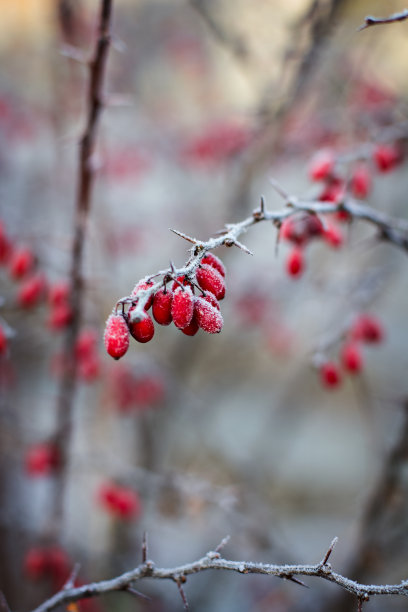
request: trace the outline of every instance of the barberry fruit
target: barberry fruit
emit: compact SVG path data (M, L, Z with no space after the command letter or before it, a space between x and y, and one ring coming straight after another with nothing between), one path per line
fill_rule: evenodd
M225 277L226 273L225 267L223 263L217 256L212 253L208 252L205 256L201 261L202 264L207 264L211 266L217 270L221 275L221 276Z
M352 194L357 198L363 199L367 197L367 196L371 190L371 185L372 181L370 172L365 164L359 164L354 170L351 177L350 186Z
M186 288L179 287L175 289L172 302L171 311L173 321L176 327L183 329L189 325L193 317L194 307L194 297L189 286L185 287Z
M40 579L46 575L48 562L47 557L47 552L45 549L38 547L33 547L26 552L23 563L24 571L29 578L33 580L37 580Z
M322 384L327 388L331 388L332 389L340 385L341 381L341 375L338 367L336 363L329 361L321 365L320 372L320 376Z
M68 301L70 294L70 286L68 282L64 281L58 281L49 287L48 292L48 301L51 306L57 306L65 303Z
M55 330L59 330L64 328L68 326L72 319L72 310L70 306L67 302L63 302L51 308L52 309L50 315L48 319L48 324L49 328Z
M107 320L104 335L104 339L105 347L109 355L110 355L115 359L119 359L127 352L129 345L129 330L127 324L123 315L119 314L111 314Z
M328 223L326 229L324 233L324 239L328 244L334 248L338 248L342 245L344 240L343 235L340 229L334 224Z
M351 332L353 339L362 341L368 343L380 343L384 338L384 330L382 324L375 316L368 314L361 314L354 323Z
M100 488L98 492L98 499L104 509L117 518L125 519L138 518L141 513L141 502L138 494L131 489L117 485L113 483L104 483Z
M7 350L7 343L8 345L6 334L3 326L0 323L0 355L5 354Z
M153 281L150 281L140 280L136 285L133 290L131 294L131 296L134 300L138 297L138 293L142 290L144 290L148 289L154 284ZM144 307L146 311L149 309L152 304L153 300L153 294L151 294L148 298L148 299Z
M34 255L30 249L25 247L15 250L11 257L10 264L10 273L13 279L20 279L33 269L35 261Z
M220 310L220 306L219 303L214 294L209 291L206 291L201 297L208 302L214 307L219 310Z
M303 273L304 267L304 261L303 252L300 248L296 247L289 253L286 263L286 268L289 275L295 277L299 277Z
M360 348L357 343L351 342L344 345L341 352L341 359L344 369L351 373L355 374L361 371L363 365L363 361L361 352Z
M313 181L317 181L324 180L331 176L333 172L335 163L335 158L332 150L325 149L317 152L311 161L309 168L309 176Z
M183 334L190 336L194 336L199 330L199 326L197 321L194 315L191 321L187 326L182 329L181 330Z
M157 291L153 299L152 313L155 321L161 325L169 325L172 321L172 316L171 312L173 296L173 292L166 288L164 288Z
M153 321L150 316L146 313L142 320L138 321L131 321L131 313L135 307L132 307L128 313L128 328L130 333L134 339L141 343L147 343L153 338L154 334L154 325Z
M202 264L197 270L196 275L197 281L200 287L204 290L208 290L215 295L216 299L220 300L224 298L225 294L225 283L224 279L221 275L216 269L211 266L207 264Z
M47 442L34 445L30 448L28 450L25 457L25 467L26 471L29 476L47 476L59 468L60 464L60 454L58 448L54 445Z
M37 274L30 277L23 281L18 290L16 299L19 306L26 308L34 307L41 299L44 293L46 285L45 280L42 274Z
M199 327L208 333L214 334L220 332L223 326L223 318L219 310L206 300L206 299L198 296L195 300L194 311L194 317Z
M401 153L397 146L393 144L389 145L381 144L377 145L374 151L374 160L376 164L378 170L383 173L388 172L392 170L397 166L401 159Z

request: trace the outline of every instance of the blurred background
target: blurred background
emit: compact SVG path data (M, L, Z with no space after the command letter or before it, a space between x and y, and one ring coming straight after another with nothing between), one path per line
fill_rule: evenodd
M117 0L114 4L113 37L106 78L106 104L98 136L95 183L85 247L85 292L77 390L68 436L69 460L60 512L56 518L58 454L51 442L59 425L56 405L64 359L61 342L70 324L67 296L72 242L79 141L84 129L87 79L86 61L94 48L99 3L95 0L1 0L0 45L2 68L0 76L0 321L8 345L0 353L0 586L13 610L30 610L62 586L75 563L80 563L79 582L106 579L141 563L142 532L149 533L149 555L158 566L169 567L198 559L228 535L232 536L223 553L226 558L277 563L317 563L336 535L340 539L331 561L336 571L366 583L398 582L408 577L407 483L407 269L405 252L380 241L368 224L334 222L339 240L316 240L305 248L305 271L297 278L287 273L291 244L278 240L275 226L263 222L241 237L254 256L234 248L216 250L226 266L227 295L221 306L225 322L222 334L187 337L174 327L156 327L154 339L144 346L133 342L125 358L115 363L103 350L104 323L119 298L130 294L138 279L186 261L189 244L169 231L169 227L206 241L226 224L249 217L264 195L267 208L280 210L284 203L269 181L274 177L289 193L312 198L322 197L322 184L310 181L310 161L318 150L329 147L344 158L338 173L348 181L360 151L371 186L362 196L371 207L406 220L408 177L404 163L384 173L369 156L375 141L403 145L407 136L407 22L356 32L367 14L382 15L403 9L399 2L280 0ZM356 610L357 602L321 580L307 580L310 590L273 578L206 572L188 579L185 589L191 609L201 612ZM337 362L349 320L367 310L380 322L382 342L363 345L363 372L353 376L344 371L338 388L324 388L315 366L318 355ZM177 611L184 607L175 584L144 581L137 586L151 601L115 594L79 605L97 610ZM405 610L402 598L387 598L387 610ZM365 604L370 611L384 609L382 597Z

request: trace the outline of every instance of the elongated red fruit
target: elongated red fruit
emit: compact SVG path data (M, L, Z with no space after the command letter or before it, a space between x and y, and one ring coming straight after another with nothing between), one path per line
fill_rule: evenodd
M171 312L175 326L182 330L189 325L193 317L194 307L194 297L190 288L188 286L184 288L179 287L174 291Z
M197 321L194 315L190 323L185 328L181 329L182 333L189 336L193 336L198 332L199 328L198 322Z
M133 322L128 319L128 327L130 333L134 339L141 343L146 343L150 341L153 337L154 333L154 325L153 321L149 315L146 312L144 318L140 321L133 321ZM129 309L128 316L130 315L131 311L134 307Z
M217 300L223 299L225 295L225 283L224 279L221 275L216 269L211 266L207 264L204 264L198 268L196 274L197 281L200 286L203 290L207 290L214 294Z
M223 326L223 318L220 311L205 299L206 298L197 297L195 301L194 313L194 317L197 322L199 327L208 333L214 334L220 332Z
M221 275L221 276L225 277L226 274L225 267L222 261L216 256L212 253L208 252L205 256L201 261L202 264L207 264L211 266L217 270Z
M116 360L122 357L127 352L129 345L129 332L128 327L123 315L119 314L111 314L106 323L104 338L105 347L109 355L111 355Z
M168 289L161 289L157 291L153 299L152 314L157 323L161 325L169 325L172 321L171 306L172 308L173 292Z
M208 291L206 291L202 297L201 295L202 298L208 302L213 306L219 310L220 310L220 306L219 303L214 294Z

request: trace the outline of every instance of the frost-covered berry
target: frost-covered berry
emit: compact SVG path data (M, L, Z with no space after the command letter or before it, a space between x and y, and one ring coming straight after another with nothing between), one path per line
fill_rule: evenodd
M217 309L220 310L220 306L219 303L214 294L209 291L206 291L201 297L204 299Z
M216 299L220 300L224 298L225 294L225 283L224 279L221 275L216 269L211 266L207 264L204 264L198 268L196 274L197 281L200 287L204 290L208 290L215 295Z
M354 342L349 342L343 346L341 353L341 361L344 368L346 370L350 373L354 373L355 374L361 371L363 365L363 361L362 354L360 348L358 344Z
M328 244L334 248L338 248L343 245L344 238L342 233L340 229L336 224L328 223L323 235L325 240Z
M325 149L317 152L311 161L309 169L309 176L311 180L316 181L324 180L331 176L334 168L335 162L335 158L333 152L327 149Z
M208 333L215 334L221 331L223 324L223 318L220 311L205 299L201 297L197 297L195 301L194 310L194 317L197 322L199 327Z
M140 280L136 285L133 290L130 296L134 299L138 297L138 293L142 290L144 290L148 289L154 284L153 281L148 281ZM153 300L153 294L151 294L148 299L144 307L146 311L149 309L152 304Z
M142 320L138 321L131 321L129 317L128 322L128 328L130 333L134 339L141 343L147 343L153 338L154 334L154 325L153 321L149 315L146 313ZM129 311L128 316L131 314L132 308Z
M32 252L29 248L24 247L15 250L11 256L10 267L10 275L15 279L20 279L33 269L35 261L34 256Z
M336 363L329 361L321 365L320 372L320 378L323 385L327 388L332 389L340 385L341 381L341 375L338 367Z
M129 330L127 324L123 315L119 314L111 314L106 323L104 338L105 347L109 355L116 359L116 360L120 358L127 352L129 345Z
M211 266L217 270L221 275L221 276L225 277L226 273L225 267L222 261L216 256L212 253L208 252L205 256L201 261L202 264L207 264Z
M161 325L169 325L172 321L172 316L171 312L173 296L173 292L167 288L158 290L154 296L153 300L152 313L155 321Z
M291 276L295 277L299 277L302 273L304 269L304 262L303 251L299 248L295 247L289 254L286 263L286 267L287 273Z
M193 317L194 307L194 297L190 288L188 286L184 288L179 287L174 291L171 310L173 321L176 327L183 329L189 325Z

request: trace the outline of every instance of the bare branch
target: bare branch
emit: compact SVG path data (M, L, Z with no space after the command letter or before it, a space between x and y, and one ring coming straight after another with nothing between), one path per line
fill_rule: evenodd
M371 16L367 16L363 25L358 28L358 31L361 31L371 26L383 24L386 24L398 22L408 19L408 9L404 9L403 11L392 14L388 17L384 18L378 18Z
M127 590L135 582L144 578L149 578L163 580L172 580L177 583L185 606L186 601L182 585L186 580L187 576L208 570L220 570L231 571L243 574L262 574L290 580L294 582L304 584L296 578L302 576L317 577L336 584L343 589L355 595L361 602L367 600L369 596L382 595L399 595L408 596L408 579L398 584L372 585L361 584L333 571L327 561L332 552L337 539L335 538L321 562L313 565L279 565L241 561L233 561L221 558L216 551L211 551L197 561L173 568L157 568L151 562L143 563L134 569L112 579L94 583L67 590L62 590L36 608L33 612L50 612L59 606L85 598L98 596L103 594Z

